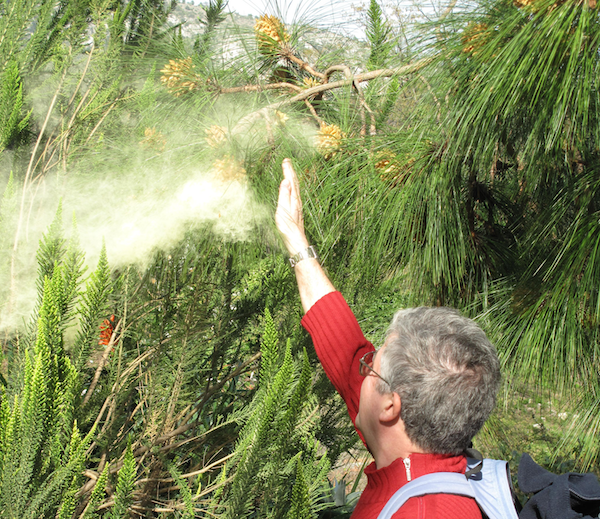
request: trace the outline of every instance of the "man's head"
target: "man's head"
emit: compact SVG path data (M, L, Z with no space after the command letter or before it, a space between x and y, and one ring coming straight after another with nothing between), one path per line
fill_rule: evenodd
M476 323L462 316L455 310L443 307L433 308L422 307L397 311L387 331L387 338L380 357L380 375L392 385L391 390L400 396L401 404L400 417L403 421L406 434L412 443L426 452L456 454L464 450L493 410L500 381L500 370L496 350ZM381 393L390 392L390 387L382 380L378 380L378 389Z

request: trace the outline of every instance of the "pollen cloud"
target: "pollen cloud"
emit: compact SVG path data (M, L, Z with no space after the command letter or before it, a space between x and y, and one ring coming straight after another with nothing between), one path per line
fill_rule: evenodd
M2 244L3 258L0 273L3 289L0 311L0 329L15 328L26 322L36 300L35 280L37 275L36 254L40 238L46 232L56 213L60 199L62 204L63 226L67 239L72 232L71 219L75 217L80 247L85 253L86 263L90 270L94 269L104 240L110 265L116 267L133 264L145 267L156 250L167 250L181 240L188 230L204 226L223 239L237 241L250 239L254 228L268 217L269 211L256 201L239 169L237 178L231 178L231 163L226 178L218 164L185 171L170 171L157 168L140 168L127 175L105 172L101 179L93 180L72 172L71 181L66 183L56 178L48 178L36 189L30 190L26 205L32 209L25 215L19 243L12 266L9 259L13 253L10 237L5 235ZM16 189L12 200L18 204L23 193ZM11 220L2 222L15 229L16 213ZM13 288L13 300L9 302L9 286Z

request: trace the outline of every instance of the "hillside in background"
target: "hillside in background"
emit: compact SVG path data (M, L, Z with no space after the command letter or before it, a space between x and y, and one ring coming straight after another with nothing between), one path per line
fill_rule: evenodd
M305 21L299 20L303 25L297 27L298 33L297 51L311 61L315 61L324 55L335 55L349 66L361 71L367 59L369 51L367 43L354 37L344 36L339 29L334 28L328 29L315 27L321 21L309 19ZM218 38L224 46L215 54L226 59L232 59L245 52L251 47L254 39L254 26L259 18L248 14L228 13L218 30ZM168 17L168 24L173 27L181 27L181 35L189 42L193 42L198 35L203 33L205 25L201 22L206 22L206 13L202 6L189 3L178 3Z

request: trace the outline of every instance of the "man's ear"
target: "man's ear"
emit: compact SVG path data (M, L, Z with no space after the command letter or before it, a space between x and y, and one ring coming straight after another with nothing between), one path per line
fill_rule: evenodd
M390 422L399 419L400 415L401 405L401 400L399 395L395 392L386 394L380 414L379 418L381 422Z

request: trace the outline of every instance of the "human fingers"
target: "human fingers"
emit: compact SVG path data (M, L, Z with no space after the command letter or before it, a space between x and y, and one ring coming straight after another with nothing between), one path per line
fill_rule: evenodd
M285 178L291 180L289 181L293 181L294 177L296 177L296 175L290 158L285 158L282 163L282 167L283 173Z
M299 183L297 175L293 167L291 160L287 158L283 160L282 166L284 177L290 181L292 185L292 190L299 194Z
M290 181L286 178L284 178L281 183L279 188L279 192L277 210L284 210L289 213L291 209L292 185Z
M307 247L301 220L297 211L297 205L292 194L292 184L288 179L284 179L280 184L277 208L275 214L275 222L281 236L288 251L292 255L302 249Z
M302 203L300 195L299 183L297 175L289 158L283 160L282 166L284 178L290 182L291 188L292 204L297 204L296 210L302 213Z

